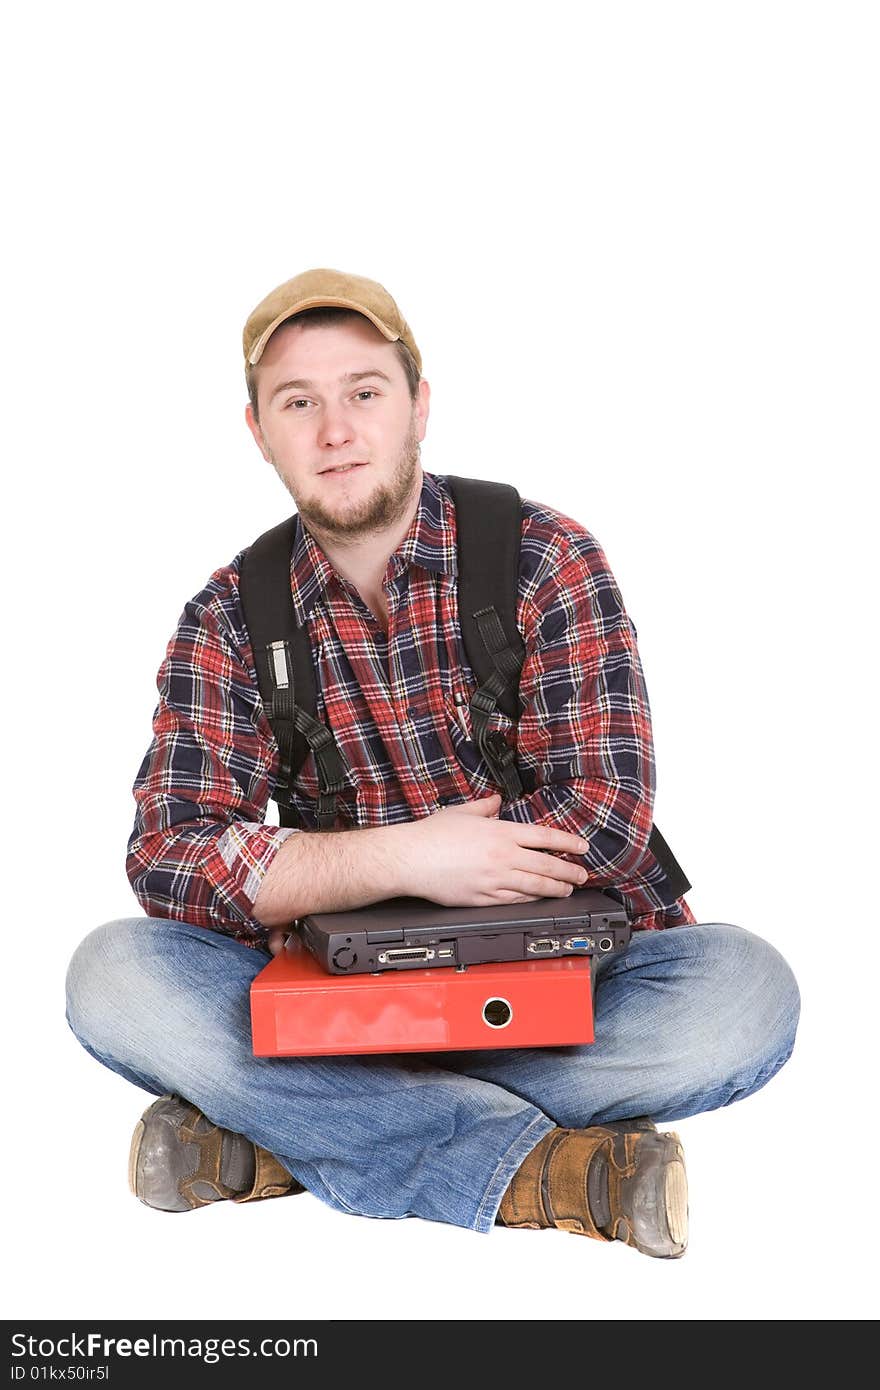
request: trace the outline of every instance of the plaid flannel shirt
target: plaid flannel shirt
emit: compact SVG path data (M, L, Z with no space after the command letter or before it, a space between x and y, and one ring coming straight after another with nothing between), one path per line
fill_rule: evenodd
M501 819L553 825L591 838L584 860L590 885L609 890L631 910L634 929L660 929L696 921L684 897L665 902L662 871L646 847L653 820L655 773L648 698L631 622L601 547L588 530L557 511L524 498L517 621L527 649L520 682L521 716L516 724L500 712L490 721L514 746L533 791L501 806ZM336 819L339 829L404 823L497 789L473 739L468 702L476 683L462 646L457 611L455 510L443 477L424 473L419 507L407 535L389 560L384 580L390 618L387 634L351 584L338 575L310 533L298 523L290 568L296 621L308 627L316 673L317 717L330 725L350 770ZM318 781L310 753L294 786L295 828L264 821L279 772L279 752L262 703L238 589L239 553L186 605L159 671L153 739L135 780L136 821L128 843L127 874L147 915L181 919L260 946L267 933L251 912L260 884L281 844L292 834L315 831Z

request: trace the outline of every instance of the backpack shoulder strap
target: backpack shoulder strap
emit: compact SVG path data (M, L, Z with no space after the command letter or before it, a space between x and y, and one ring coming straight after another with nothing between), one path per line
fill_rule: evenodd
M511 800L521 795L524 787L515 761L515 752L498 732L488 730L489 717L499 709L516 721L519 717L519 679L526 650L516 623L522 518L521 499L516 489L507 484L450 475L447 480L456 510L459 621L465 652L479 684L470 702L476 740L487 763Z
M307 631L296 623L291 588L290 567L298 517L293 516L260 536L243 554L239 578L239 590L246 624L250 637L261 696L279 748L281 765L276 797L281 807L281 822L285 823L284 807L289 803L291 786L311 748L315 756L319 780L318 818L320 829L332 828L335 820L336 794L346 784L343 759L330 729L316 719L317 703L310 644Z
M297 519L294 515L262 535L244 552L239 577L239 590L246 623L251 641L261 694L268 709L277 690L290 684L290 677L280 656L288 647L294 659L293 676L299 705L312 715L317 711L312 663L295 662L305 634L296 623L290 580L290 569Z
M511 719L519 718L518 685L525 649L516 622L518 595L521 527L521 498L511 485L450 475L447 481L456 507L459 620L467 658L480 684L488 682L499 666L498 656L507 648L515 660L504 661L505 690L498 696L498 704ZM497 618L497 623L485 620L490 614Z

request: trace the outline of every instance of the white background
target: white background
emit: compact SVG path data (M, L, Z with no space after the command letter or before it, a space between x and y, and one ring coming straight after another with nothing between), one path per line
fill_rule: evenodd
M878 24L873 4L836 3L411 4L323 4L30 5L8 23L0 87L6 148L2 335L5 445L4 928L6 1315L22 1318L315 1317L827 1319L874 1317L876 1180L876 646L873 487L878 458ZM141 1206L125 1185L130 1131L149 1098L87 1057L64 1025L63 972L78 941L97 923L140 912L123 871L133 778L148 741L156 671L182 606L213 570L290 510L289 498L245 431L240 330L251 307L282 279L320 264L355 271L386 283L412 324L434 400L422 461L428 469L500 478L579 519L602 543L637 628L653 714L658 771L656 821L695 885L689 899L699 921L734 921L772 940L796 969L804 1000L795 1057L765 1090L736 1107L681 1122L691 1179L691 1248L669 1263L556 1232L471 1232L416 1220L382 1221L339 1216L311 1196L169 1217Z

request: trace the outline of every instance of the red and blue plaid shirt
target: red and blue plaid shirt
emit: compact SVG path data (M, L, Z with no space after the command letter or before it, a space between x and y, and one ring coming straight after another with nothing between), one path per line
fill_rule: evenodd
M684 898L664 900L664 875L646 844L652 827L655 773L648 698L632 625L600 544L581 525L551 508L524 499L517 621L527 649L520 682L521 716L516 724L499 712L489 723L513 743L532 792L502 806L501 818L556 826L591 838L584 860L592 887L610 887L632 912L636 929L666 928L696 921ZM457 610L455 510L443 477L426 473L414 522L386 568L387 634L350 583L338 575L310 533L298 523L290 568L296 621L308 627L316 673L317 717L330 725L351 772L338 801L338 828L392 825L425 817L443 806L498 790L473 738L468 701L476 683L462 647ZM300 825L286 828L264 822L279 770L278 749L262 703L238 589L240 555L213 574L204 589L187 603L158 674L159 703L153 719L153 739L133 786L138 811L128 846L127 872L140 905L151 916L186 920L258 946L267 934L251 911L263 877L286 837L315 829L318 785L311 753L294 784L292 802Z

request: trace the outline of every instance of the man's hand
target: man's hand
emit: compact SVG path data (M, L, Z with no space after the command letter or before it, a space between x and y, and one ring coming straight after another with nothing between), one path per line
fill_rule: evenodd
M444 808L405 827L407 834L406 892L448 906L482 906L532 901L548 897L565 897L588 879L584 866L556 857L563 854L582 856L589 847L589 840L553 827L498 820L502 797L497 794Z

